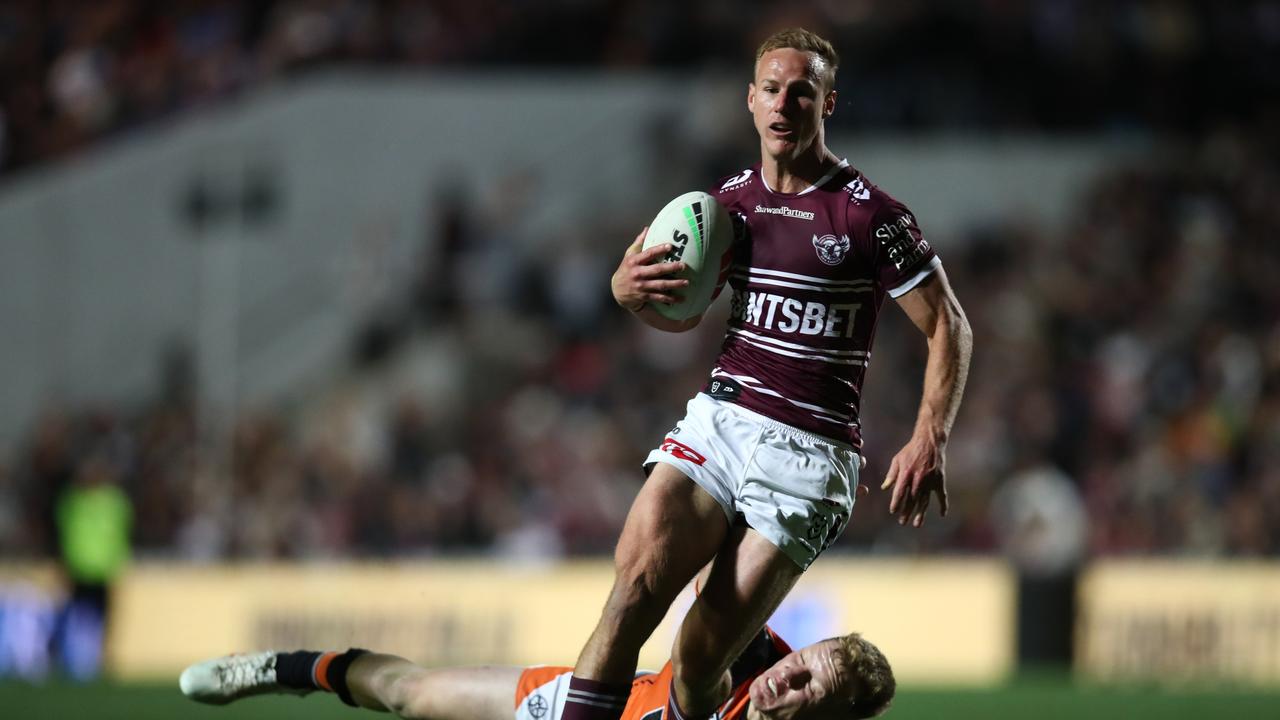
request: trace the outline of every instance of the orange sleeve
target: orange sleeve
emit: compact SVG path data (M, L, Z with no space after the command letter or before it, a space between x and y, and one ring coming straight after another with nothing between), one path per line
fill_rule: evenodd
M519 708L522 702L536 689L553 680L558 676L566 672L572 672L573 668L558 666L539 666L526 668L522 673L517 683L513 708Z
M639 677L633 682L631 694L621 720L642 720L656 711L660 714L648 720L660 720L662 711L665 709L670 691L672 676L671 664L667 663L660 672Z

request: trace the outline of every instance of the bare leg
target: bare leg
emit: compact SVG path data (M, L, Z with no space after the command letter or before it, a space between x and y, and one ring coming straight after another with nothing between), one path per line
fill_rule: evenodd
M610 683L629 683L634 675L640 648L661 621L678 593L698 571L712 559L727 534L728 524L723 511L711 496L673 466L658 462L638 495L627 517L615 554L615 581L598 624L582 651L574 671L574 676Z
M486 667L427 670L397 656L368 653L357 658L347 672L347 683L353 698L363 708L379 711L389 711L403 718L417 720L512 720L517 683L523 669L512 667Z
M765 538L752 529L736 528L717 557L704 587L680 627L673 650L673 684L678 704L689 718L708 716L726 699L730 690L727 671L734 660L763 626L802 574L803 570Z

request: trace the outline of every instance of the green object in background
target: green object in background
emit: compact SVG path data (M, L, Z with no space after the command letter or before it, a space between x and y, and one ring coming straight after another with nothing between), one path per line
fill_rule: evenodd
M57 508L57 521L65 566L72 579L77 582L103 584L110 582L129 560L132 511L128 498L120 488L112 484L99 484L87 487L72 486L60 497Z

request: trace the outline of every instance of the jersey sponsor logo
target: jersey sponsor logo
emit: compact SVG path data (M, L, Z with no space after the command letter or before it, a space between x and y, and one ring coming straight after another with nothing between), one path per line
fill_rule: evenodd
M929 249L928 242L911 234L910 229L914 223L909 215L904 214L877 227L874 233L896 269L901 270L919 260Z
M753 211L757 214L764 214L777 215L809 221L813 220L815 216L815 212L796 210L787 206L777 207L765 207L758 204Z
M750 179L753 174L753 169L749 168L739 175L728 179L721 187L721 191L725 191L745 183Z
M846 236L837 237L833 235L825 235L820 237L813 235L812 243L821 262L830 266L835 266L842 262L849 250L851 245L850 239Z
M539 693L535 693L526 700L526 708L532 718L539 720L545 716L549 710L549 703Z
M666 437L659 449L677 458L691 462L697 465L702 465L706 462L706 458L699 453L688 446L670 437Z
M855 326L854 318L862 303L824 303L813 301L804 301L776 294L756 291L736 292L730 310L734 317L763 329L809 336L837 337L852 338Z
M860 175L845 186L855 204L861 204L861 202L870 198L870 191L867 187L864 179Z

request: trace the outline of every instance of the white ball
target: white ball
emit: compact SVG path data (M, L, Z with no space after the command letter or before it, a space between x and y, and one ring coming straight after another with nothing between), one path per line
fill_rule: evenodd
M675 276L689 281L688 287L674 291L683 298L676 304L653 303L652 307L660 314L672 320L682 320L702 314L710 304L723 267L727 267L728 258L733 238L732 222L728 213L712 195L701 191L693 191L679 196L662 208L650 224L644 243L644 249L668 243L674 248L660 262L684 261L686 268Z

